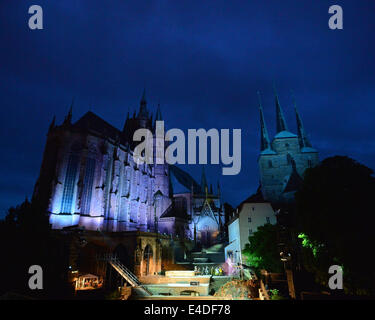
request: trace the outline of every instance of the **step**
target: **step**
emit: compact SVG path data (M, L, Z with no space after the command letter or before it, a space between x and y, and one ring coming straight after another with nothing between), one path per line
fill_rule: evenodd
M194 260L194 262L203 263L203 262L207 262L210 260L207 258L199 258L195 257Z

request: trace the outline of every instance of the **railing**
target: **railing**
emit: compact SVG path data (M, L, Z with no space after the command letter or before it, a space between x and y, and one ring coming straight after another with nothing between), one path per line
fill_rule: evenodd
M264 285L263 281L261 279L260 281L260 285L259 294L260 300L270 300L270 297L267 290Z
M149 295L153 295L152 294L148 289L143 286L139 280L129 269L124 266L118 258L118 257L111 254L105 254L104 259L126 280L127 280L132 287L141 289Z

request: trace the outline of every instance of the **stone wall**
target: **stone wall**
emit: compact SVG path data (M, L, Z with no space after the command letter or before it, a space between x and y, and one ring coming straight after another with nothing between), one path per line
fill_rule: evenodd
M319 162L318 154L316 150L311 148L307 148L301 149L298 141L298 137L294 137L290 138L282 138L274 139L272 143L272 147L275 153L264 153L259 156L258 162L260 173L262 192L267 201L276 202L284 200L282 194L289 180L289 178L293 171L293 161L295 164L296 170L300 177L303 177L304 173L307 168L316 166Z

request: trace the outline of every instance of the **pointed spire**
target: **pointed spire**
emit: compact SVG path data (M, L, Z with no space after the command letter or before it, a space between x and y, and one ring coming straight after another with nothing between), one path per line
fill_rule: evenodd
M295 98L293 94L292 92L292 94L296 116L297 127L299 143L301 148L307 147L311 147L311 145L305 132L301 117L298 111Z
M146 102L146 91L145 87L144 87L142 96L141 101L142 102Z
M207 190L207 183L204 167L203 165L202 170L201 185L201 191L204 192Z
M72 102L69 110L68 117L71 122L72 116L72 111L74 103L74 99L75 100L73 97Z
M74 104L74 100L75 100L73 97L72 101L69 111L67 115L64 120L64 124L71 124L72 116L72 111Z
M274 85L274 89L276 108L276 115L277 133L278 133L282 131L288 131L288 129L283 113L279 100L277 92L275 87Z
M49 127L49 131L52 130L55 126L56 116L54 115Z
M128 109L126 120L124 124L123 131L124 133L126 129L126 128L128 125L129 118L130 116L129 111Z
M161 112L160 103L158 103L156 114L155 120L157 121L161 121L162 120L162 116Z
M260 92L258 91L259 109L260 114L261 130L261 151L263 151L269 148L270 148L270 143L267 129L264 118L263 109L262 105Z
M153 124L153 127L155 131L156 125L156 121L161 121L162 119L161 111L160 107L160 103L159 101L157 108L155 116L155 120Z
M160 103L159 101L158 106L156 109L155 120L153 124L153 128L155 131L156 125L156 121L160 121L162 120L160 108ZM152 123L152 118L151 121Z
M145 88L144 88L142 96L140 103L140 107L138 117L141 118L147 118L148 115L147 108L146 93Z
M152 124L153 120L153 114L151 112L150 117L150 121Z

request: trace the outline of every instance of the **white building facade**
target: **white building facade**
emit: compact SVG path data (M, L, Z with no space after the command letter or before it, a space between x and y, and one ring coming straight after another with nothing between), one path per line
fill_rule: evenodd
M249 241L249 237L260 227L268 223L272 224L276 224L276 216L271 204L267 202L259 203L247 203L245 202L240 205L237 210L238 211L228 225L229 244L225 249L225 260L230 259L231 263L237 264L242 263L247 264L242 254L242 250Z

